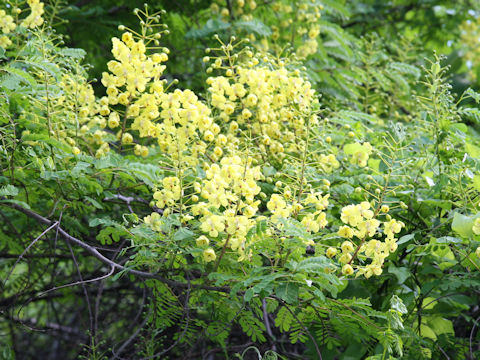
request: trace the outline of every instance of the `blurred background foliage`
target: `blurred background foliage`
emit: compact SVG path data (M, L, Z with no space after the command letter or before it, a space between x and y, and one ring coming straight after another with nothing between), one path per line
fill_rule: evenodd
M480 67L474 56L480 47L476 7L479 5L473 0L400 0L388 1L378 0L362 1L329 0L315 2L323 5L326 9L322 14L322 20L340 26L336 31L344 31L358 38L377 33L386 47L399 47L399 33L409 45L422 49L423 53L416 51L417 61L423 62L423 56L431 56L435 49L437 53L447 55L446 64L451 66L450 73L452 77L453 93L459 93L469 87L477 88L477 75L480 71ZM216 44L211 35L218 33L230 34L232 30L224 26L224 21L230 21L220 17L212 18L210 8L215 2L204 0L156 0L148 3L153 10L165 9L167 13L163 18L170 30L170 35L162 38L162 44L171 50L168 75L177 78L183 88L199 89L205 77L204 66L200 60L204 55L205 48ZM57 28L58 32L65 35L66 46L87 49L86 62L91 65L89 72L97 92L103 91L98 80L110 59L111 38L118 35L118 25L122 25L135 29L138 25L138 18L132 13L135 8L143 7L145 1L137 0L105 0L99 1L89 0L73 1L62 2L63 8L57 16L67 22L59 22ZM275 19L276 14L268 7L266 16ZM312 68L319 70L329 67L326 62ZM321 29L321 35L325 36L332 29ZM319 62L318 58L311 62ZM265 1L266 5L272 1ZM263 6L260 0L259 7Z

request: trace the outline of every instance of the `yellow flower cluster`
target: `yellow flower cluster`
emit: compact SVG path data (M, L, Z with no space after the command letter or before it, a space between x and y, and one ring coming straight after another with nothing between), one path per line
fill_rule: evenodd
M96 108L83 110L95 122L97 110L104 118L91 128L95 130L93 137L98 145L109 146L103 139L105 126L117 131L117 138L125 145L131 144L137 156L148 156L148 148L135 143L134 135L155 139L174 173L165 176L153 195L157 207L163 209L163 217L155 212L143 219L155 231L161 232L164 219L172 213L178 215L183 225L201 232L194 244L202 249L203 260L208 263L217 260L216 247L223 247L221 257L227 248L238 254L239 261L251 258L255 237L247 236L248 232L262 221L266 220L268 236L281 232L283 219L293 218L301 223L306 232L315 234L328 225L326 210L329 205L329 195L313 189L307 178L292 180L299 187L292 190L289 185L276 187L269 199L261 190L259 182L266 179L259 164L268 164L273 158L280 169L288 153L295 158L318 164L322 172L329 173L341 166L334 154L321 154L317 151L308 151L308 141L315 135L308 131L319 123L315 113L319 106L317 97L310 83L303 78L298 71L290 71L285 62L254 54L248 48L234 53L235 44L221 44L222 56L206 56L205 62L214 61L210 68L222 71L223 75L209 77L207 81L209 96L205 104L190 90L169 90L170 86L160 79L165 69L168 50L149 55L146 38L134 38L131 32L124 32L121 39L114 39L112 53L116 59L108 63L109 73L103 73L102 82L107 89L107 96L101 99ZM381 273L384 258L396 248L395 235L399 233L403 224L388 217L383 223L384 243L376 240L364 241L377 235L382 224L368 202L343 207L341 218L345 225L340 228L339 235L345 238L338 261L343 264L343 274L354 274L353 257L358 256L371 262L364 267L356 266L356 273L368 276ZM364 167L372 150L370 143L346 145L345 153L352 156L352 162ZM257 215L263 200L271 217ZM327 257L337 256L337 248L328 248ZM199 177L194 182L184 175L191 171ZM361 241L357 248L351 241L355 236ZM329 181L324 179L324 186L329 187Z
M203 200L192 207L192 215L201 216L201 229L204 233L208 233L210 237L215 238L223 231L228 235L228 246L233 250L237 250L243 257L246 244L246 237L248 230L257 223L254 217L257 212L260 201L254 198L262 191L256 182L263 177L259 167L251 167L251 158L246 161L237 156L232 156L221 159L220 165L214 164L206 168L206 178L200 183L193 185Z
M102 116L97 116L99 108L92 86L86 80L82 75L78 75L66 74L58 84L63 89L62 95L56 98L52 98L53 108L63 109L64 112L59 119L52 124L54 132L58 139L64 141L73 147L72 152L76 155L80 154L80 150L77 143L81 140L97 149L97 156L100 156L109 151L109 144L103 140L107 133L102 130L106 127L106 123Z
M0 10L0 27L3 33L7 34L14 30L16 27L16 25L12 16L8 15L7 14L4 10Z
M156 139L162 151L177 161L181 161L191 166L196 165L207 149L209 144L220 131L220 127L214 123L210 115L210 109L190 90L176 90L169 93L164 81L160 79L166 67L163 63L168 60L168 49L163 48L163 52L148 55L146 46L143 39L135 40L131 32L124 32L121 39L114 38L112 52L115 58L107 64L111 73L103 72L102 83L107 89L107 97L102 99L100 113L108 118L108 126L112 129L122 128L117 135L124 145L134 142L130 134L124 132L129 119L131 130L138 131L140 137L151 137ZM134 152L140 156L148 156L148 148L136 144ZM125 106L125 111L114 110L110 108L119 104Z
M294 214L296 215L300 214L303 216L301 222L307 232L317 233L321 229L325 228L328 223L326 219L326 214L321 210L325 210L328 207L329 201L328 202L329 194L322 196L322 192L311 192L306 196L301 199L300 204L296 199L292 199L291 203L287 203L286 198L291 198L290 190L287 186L282 197L280 194L272 194L269 201L267 203L267 208L272 212L271 220L274 224L278 223L280 219L284 218L285 219ZM306 214L301 214L302 211L303 209Z
M339 168L340 164L336 158L335 155L331 154L328 155L320 154L318 160L320 167L325 173L330 173L334 170Z
M16 28L16 25L12 16L8 15L7 14L4 10L0 10L0 29L3 34L8 34ZM10 44L11 46L11 41L8 36L4 35L3 35L1 36L0 37L0 47L7 48Z
M165 177L162 182L164 187L160 190L154 193L153 198L157 201L156 204L159 208L163 208L166 206L173 206L175 202L180 199L181 195L181 190L180 181L178 177Z
M31 11L30 13L21 23L22 26L33 29L43 24L44 20L42 16L44 12L44 4L38 0L27 0L27 4L28 4ZM5 48L9 47L12 43L10 39L6 34L8 34L16 29L17 25L14 20L13 16L9 15L5 10L0 10L0 47ZM20 14L22 11L21 9L14 7L12 11L16 14Z
M366 201L359 204L346 206L342 208L341 217L341 221L345 224L339 228L338 235L347 239L357 238L361 241L356 250L350 240L344 241L341 246L341 253L338 260L343 265L342 269L342 273L346 275L350 275L354 273L354 269L351 264L353 260L353 255L360 257L364 260L370 260L369 264L365 266L358 266L357 276L362 275L368 278L374 275L381 275L384 259L391 253L397 250L397 246L395 236L402 230L404 224L392 218L387 214L387 221L382 222L375 218L376 214L371 208L371 204ZM377 235L382 224L385 238L383 242L371 238ZM331 258L337 255L337 248L329 247L326 252L327 257ZM371 240L365 241L370 238Z
M315 125L318 121L314 115L306 119L304 114L310 114L318 101L310 83L297 74L288 70L283 63L275 64L265 57L265 64L259 64L259 60L247 51L250 58L245 66L239 65L226 70L226 76L211 77L207 79L211 96L211 104L216 111L217 116L222 120L224 128L228 122L228 143L235 144L234 139L244 136L254 137L260 154L268 154L279 160L285 158L285 152L293 152L297 153L302 149L303 141L306 135L306 122L310 121L311 126ZM222 68L222 60L228 62L230 56L226 58L218 57L215 61L214 67Z
M280 20L277 25L272 25L272 40L279 42L280 48L286 43L295 46L296 53L299 58L303 59L317 52L318 48L318 37L320 33L320 27L318 23L321 16L320 12L323 8L323 6L311 1L303 0L302 1L288 2L277 1L272 4L272 9L278 16ZM293 35L292 30L293 24L302 24L293 28Z
M145 224L147 224L155 231L160 232L163 224L163 219L159 213L155 212L150 215L147 216L143 219Z
M269 11L275 12L277 22L265 24L270 26L272 33L270 37L273 42L273 46L265 37L256 44L264 51L272 50L279 53L284 50L285 45L293 46L298 58L303 59L317 52L318 48L318 37L320 33L320 28L319 21L323 7L315 2L308 0L299 0L295 1L275 1L270 4L263 4L270 7ZM215 0L211 6L211 10L213 14L220 14L225 21L238 18L244 21L249 21L253 19L253 14L257 7L257 3L253 0L233 0L228 3L223 0ZM250 41L256 41L257 39L253 32L248 34ZM293 24L301 24L299 27Z
M31 12L22 22L22 26L33 29L34 28L42 25L44 21L43 17L42 16L44 12L44 4L38 0L27 0L27 2L30 8Z

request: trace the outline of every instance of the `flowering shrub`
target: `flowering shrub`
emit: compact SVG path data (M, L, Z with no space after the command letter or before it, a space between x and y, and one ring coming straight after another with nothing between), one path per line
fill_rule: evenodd
M401 48L401 40L390 48L377 36L361 38L340 28L343 19L362 15L355 7L308 1L215 1L201 13L209 18L202 27L184 35L208 47L195 59L205 74L189 89L169 74L169 66L180 66L175 47L167 48L169 14L148 6L134 11L140 25L120 25L111 42L111 54L100 80L92 83L83 64L84 50L66 47L52 28L66 10L60 3L0 1L0 134L0 217L0 270L3 274L0 328L11 336L1 340L5 358L21 357L27 326L66 333L54 356L97 358L209 358L221 352L247 358L249 350L264 358L348 358L349 354L371 359L402 358L475 357L477 310L475 306L480 265L478 198L478 161L480 153L475 127L480 95L470 88L454 99L442 59L435 54L425 61L411 53L422 54L422 48ZM70 346L70 336L80 340L81 347ZM52 309L58 312L56 323L49 317ZM41 347L45 339L39 336L34 345ZM333 85L329 68L339 79Z

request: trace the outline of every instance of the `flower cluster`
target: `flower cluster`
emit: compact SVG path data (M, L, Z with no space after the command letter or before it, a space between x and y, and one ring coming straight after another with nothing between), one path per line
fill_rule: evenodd
M42 17L42 16L44 12L44 4L38 0L27 0L27 2L30 8L31 12L22 22L22 26L33 29L34 28L42 25L44 21Z
M101 153L110 151L108 143L104 141L105 134L101 129L106 128L106 123L104 119L98 115L99 107L92 87L86 80L84 76L80 75L66 74L58 84L63 90L60 96L56 97L52 96L52 107L55 109L62 109L62 113L56 113L58 120L52 123L52 130L58 139L72 146L72 151L74 155L78 155L81 151L78 143L81 141L97 149L97 156Z
M405 225L403 223L391 218L389 214L385 214L386 221L382 222L376 218L379 211L372 210L370 202L364 201L359 204L351 205L342 208L341 216L341 220L345 225L341 226L338 231L338 235L349 240L344 241L341 246L341 254L339 254L338 261L343 264L342 271L344 275L350 275L354 273L354 268L352 265L354 255L365 261L369 260L371 262L365 266L355 265L358 269L357 276L362 275L368 278L374 275L380 275L385 258L392 252L396 252L397 246L395 235L399 233ZM331 247L327 249L326 255L331 258L337 255L337 248ZM377 235L381 235L380 228L383 224L383 234L386 238L383 242L372 238ZM355 237L360 240L360 244L355 248L351 240ZM388 212L388 206L380 207L384 212Z
M178 177L172 176L170 177L165 177L162 182L163 186L161 190L155 192L153 197L156 201L156 204L158 207L163 209L166 206L172 206L176 201L180 199L181 194L181 190L180 181Z
M257 42L257 37L252 33L247 34L250 40L255 42L255 46L265 51L271 50L276 53L280 53L284 50L285 46L293 46L297 58L304 59L309 56L316 53L318 49L318 39L320 32L320 26L319 21L323 7L315 2L307 0L300 0L295 2L287 1L275 1L269 5L272 12L276 13L275 22L265 24L271 27L272 32L269 37L273 42L266 38L259 38ZM253 15L257 8L257 3L253 0L240 0L232 1L228 3L223 0L215 0L211 6L212 13L221 15L226 22L232 19L239 18L244 21L249 21L253 19ZM293 24L302 24L299 26L293 26Z
M262 62L250 51L246 51L247 59L246 64L233 65L235 57L230 54L229 45L222 47L226 55L213 58L208 57L208 61L215 59L212 67L225 71L225 75L207 78L208 89L211 96L211 104L222 123L223 128L228 126L228 134L230 138L247 137L254 138L260 154L267 154L280 161L285 157L285 152L298 153L303 149L307 128L306 123L310 122L309 126L314 126L318 121L316 116L308 116L319 103L310 83L300 76L298 72L289 71L283 62L275 63L267 57L262 58Z
M321 231L328 233L328 207L332 207L330 195L319 190L329 189L330 182L324 178L318 185L318 170L326 175L341 167L334 150L327 155L313 138L322 134L309 129L318 127L318 97L310 84L297 70L292 71L288 62L255 53L248 47L238 51L234 37L227 45L219 40L221 46L203 60L210 64L207 73L217 70L220 74L207 78L208 96L204 103L191 90L169 89L172 85L161 79L168 56L168 49L152 53L148 45L156 35L141 35L126 30L120 39L113 39L113 60L108 63L109 72L103 74L102 81L107 93L93 108L82 109L97 145L109 147L104 139L106 126L115 133L121 145L133 148L136 156L149 156L149 148L136 142L138 138L153 139L157 144L166 165L164 177L154 190L154 203L160 210L144 218L144 223L164 237L170 215L197 235L186 246L193 246L206 264L219 259L227 252L239 261L251 259L260 238L248 233L260 226L267 238L283 237L286 221L299 226L314 239L322 239ZM382 226L386 241L368 240L379 234L382 223L368 202L343 207L341 218L344 224L338 234L345 238L338 261L343 265L343 274L381 274L384 258L396 248L395 237L404 225L388 217ZM373 150L369 143L345 145L344 153L351 156L351 162L364 167ZM273 182L266 168L274 169L280 180L264 194L261 186ZM369 263L365 266L351 264L355 256ZM337 248L330 247L326 255L332 258L337 255ZM292 164L297 161L303 163L302 172ZM312 239L304 239L304 245L316 245ZM354 236L361 242L354 246ZM317 147L311 152L311 142Z
M263 176L259 167L251 167L252 158L242 160L239 156L231 156L222 158L220 165L214 164L206 168L206 178L200 183L194 185L203 200L192 207L192 215L201 216L201 230L212 238L217 238L221 232L225 232L226 236L225 241L230 248L239 252L241 259L245 258L246 237L249 229L256 224L255 216L261 201L256 198L262 189L256 184Z
M0 10L0 29L3 34L8 34L16 28L16 25L12 16L8 15L7 14L4 10ZM6 35L2 35L1 37L0 35L0 47L7 48L10 44L11 46L11 40Z
M272 4L272 10L279 15L280 20L278 25L272 25L272 40L279 42L280 47L287 43L294 44L296 54L299 58L303 59L317 52L318 46L318 37L320 33L320 28L319 21L321 14L322 6L310 1L297 1L293 3L277 1ZM302 24L295 28L292 36L292 24Z
M10 39L6 34L9 34L17 28L17 24L13 16L9 14L4 10L0 8L0 47L5 48L9 47L12 43ZM27 28L34 29L34 28L42 25L44 21L42 17L44 10L44 4L38 0L26 0L29 6L31 11L30 13L21 23L22 26ZM17 15L23 11L18 8L13 8L13 13Z
M126 145L134 143L132 136L127 130L138 131L139 137L148 137L156 139L161 150L170 156L172 160L181 161L191 166L196 165L220 131L219 126L215 124L210 116L210 109L190 90L176 90L170 93L165 81L160 79L166 67L163 63L168 60L168 49L162 47L162 52L148 55L148 49L143 39L135 40L131 32L124 32L121 39L114 38L112 52L115 59L107 63L110 73L104 72L102 78L102 83L107 89L107 96L101 99L100 114L108 118L108 128L117 131L117 136L121 143ZM141 156L149 155L147 147L136 144L134 148L134 153ZM118 106L123 106L126 110L120 111Z

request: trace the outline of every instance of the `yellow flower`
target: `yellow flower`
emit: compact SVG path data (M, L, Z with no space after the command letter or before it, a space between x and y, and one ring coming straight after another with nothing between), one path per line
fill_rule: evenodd
M344 241L341 246L342 252L345 253L349 253L354 251L354 249L353 244L349 241Z
M202 235L196 239L196 245L200 247L201 247L205 246L209 244L209 240L206 236Z
M307 232L314 232L314 233L318 232L320 227L318 223L315 221L314 220L314 215L312 214L308 214L302 219L301 223L304 227Z
M209 262L213 261L216 259L216 255L214 250L212 248L208 248L203 251L203 255L204 261L208 263Z
M351 275L355 272L354 271L351 265L349 264L345 264L342 268L342 274L346 275L349 276L347 275Z
M347 206L342 208L341 217L342 222L343 222L352 226L357 226L362 220L362 211L361 207L354 205L349 205Z
M342 237L351 239L353 237L354 233L353 229L347 226L341 226L338 231L338 235Z
M133 138L131 134L129 133L124 133L122 136L122 144L129 144L133 142Z
M328 221L326 219L326 213L324 212L320 212L320 214L318 215L316 220L320 228L325 228L325 227L328 223Z
M267 207L270 211L275 212L276 210L280 210L285 208L286 207L286 203L283 198L279 195L277 194L273 194L270 199L271 200L267 203Z
M326 255L329 259L330 258L334 257L337 253L337 249L332 247L328 247L326 251Z
M161 216L157 213L155 212L150 215L145 217L144 220L145 224L147 224L155 231L161 232L161 227L163 223Z
M214 134L209 130L207 130L204 134L204 139L209 142L213 141L214 139Z
M340 256L339 261L340 263L344 264L348 263L352 259L352 255L348 254L350 253L345 253Z

